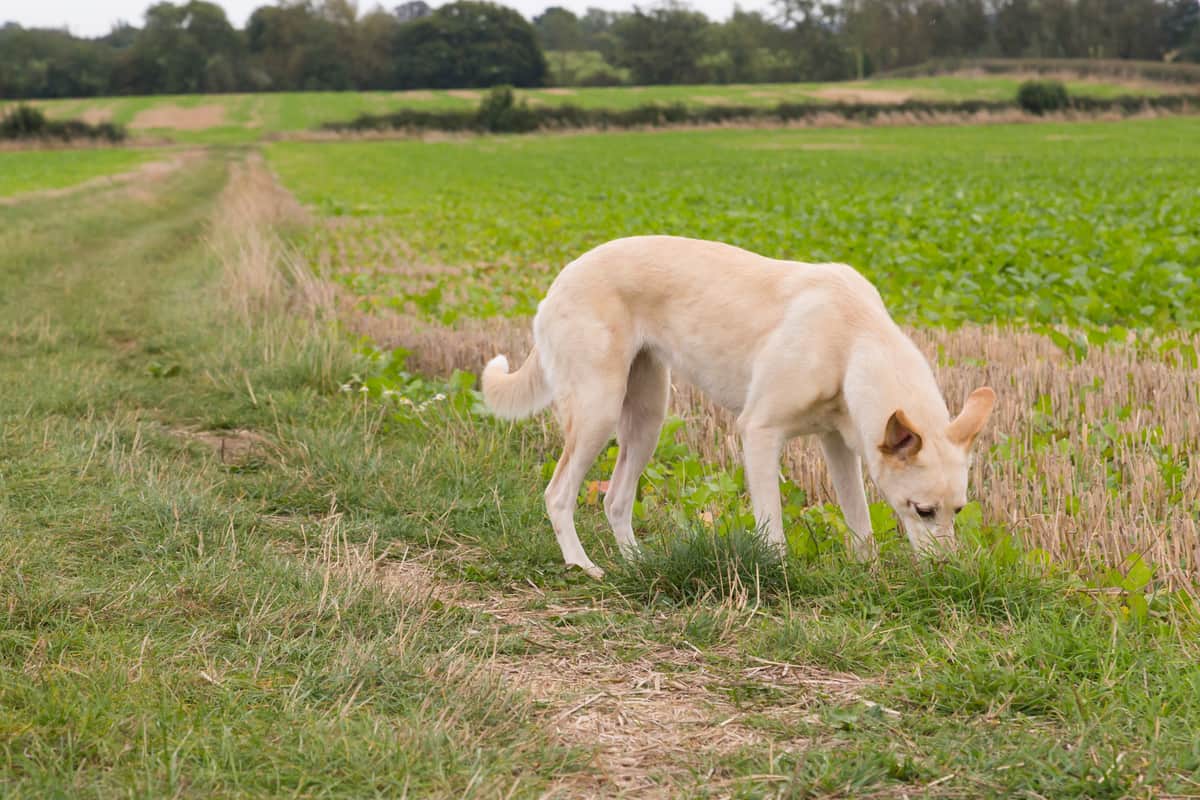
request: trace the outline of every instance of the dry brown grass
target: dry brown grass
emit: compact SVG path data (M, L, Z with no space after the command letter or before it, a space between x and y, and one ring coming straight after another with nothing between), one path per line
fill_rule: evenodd
M836 102L860 103L899 104L907 101L918 94L910 91L903 91L846 86L822 88L811 93L815 97ZM920 93L923 97L929 93Z
M909 330L926 355L940 354L934 368L953 412L972 389L983 384L995 387L1001 400L977 447L971 483L989 521L1006 523L1030 546L1047 550L1054 558L1081 565L1098 562L1115 567L1132 553L1142 553L1158 567L1160 576L1177 585L1192 584L1200 573L1200 530L1193 510L1200 506L1200 482L1194 462L1200 452L1200 372L1158 353L1154 341L1092 349L1076 363L1044 336L996 326L967 326L954 330ZM496 353L506 353L519 364L531 345L528 319L462 320L451 328L401 315L364 315L347 302L343 311L351 328L385 346L411 349L410 365L423 372L446 375L455 369L476 371ZM676 383L671 412L687 419L683 439L707 460L731 466L740 458L732 415L710 403L693 388ZM786 450L784 470L817 501L834 499L816 445L799 439ZM1164 477L1159 463L1179 463L1193 461L1173 488ZM1110 447L1097 432L1106 421L1115 424L1117 439ZM988 449L1003 442L1013 456L988 455ZM1042 397L1049 397L1051 415L1036 411ZM1118 420L1116 410L1128 407L1128 417ZM1200 336L1189 341L1200 349Z
M295 199L278 185L257 153L232 165L230 178L223 192L213 224L211 243L224 267L222 286L230 303L247 322L282 310L298 310L310 316L319 316L333 307L334 295L331 286L292 253L279 236L278 230L307 222L307 214Z

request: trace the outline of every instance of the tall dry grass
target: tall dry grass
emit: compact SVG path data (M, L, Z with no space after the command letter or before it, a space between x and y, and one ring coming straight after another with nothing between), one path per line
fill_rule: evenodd
M313 317L322 316L334 308L335 294L331 284L324 280L283 241L279 232L309 223L310 217L296 199L278 184L259 155L255 153L231 165L229 179L224 189L213 221L210 242L223 267L222 289L228 302L245 322L260 320L277 312L294 312Z

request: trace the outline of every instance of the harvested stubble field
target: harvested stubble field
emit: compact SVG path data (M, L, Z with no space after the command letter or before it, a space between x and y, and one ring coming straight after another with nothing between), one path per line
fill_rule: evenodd
M1195 269L1200 260L1193 120L1104 125L826 132L730 131L421 142L271 145L265 156L225 151L64 194L23 194L0 208L0 377L0 501L0 789L6 796L355 797L1196 797L1200 792L1200 656L1194 607L1197 437ZM539 494L557 439L545 417L510 425L481 415L472 374L497 348L521 355L535 298L564 260L610 236L652 230L717 237L780 256L845 259L869 272L932 360L952 402L986 379L1003 399L979 451L960 555L914 563L875 506L885 555L869 568L846 561L820 465L799 447L786 465L793 557L781 564L728 522L745 514L727 420L680 386L672 422L643 484L637 525L647 559L624 565L597 504L603 467L581 497L580 533L609 576L599 583L562 568Z

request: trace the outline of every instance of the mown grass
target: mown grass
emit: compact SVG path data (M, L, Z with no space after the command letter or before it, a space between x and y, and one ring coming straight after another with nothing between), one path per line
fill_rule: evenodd
M153 153L145 150L96 148L76 150L50 150L0 151L0 198L29 191L63 188L97 177L118 173L132 168L152 157Z
M374 577L375 531L385 525L340 500L354 490L305 484L306 440L334 430L342 443L366 432L326 376L353 370L356 359L345 347L286 320L243 326L222 307L215 261L204 242L225 165L212 160L156 186L150 199L94 192L0 209L3 380L0 496L0 585L4 622L0 645L0 783L6 796L423 796L536 793L545 780L512 769L523 762L577 769L579 761L530 725L530 707L474 666L485 644L468 633L474 614L436 611L428 597L388 594ZM194 434L244 429L266 432L274 444L228 463ZM279 472L294 480L288 503L265 491Z

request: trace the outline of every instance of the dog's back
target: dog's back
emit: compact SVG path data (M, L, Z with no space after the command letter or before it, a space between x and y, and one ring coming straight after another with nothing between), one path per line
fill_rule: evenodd
M874 286L851 267L840 264L810 264L772 259L727 244L670 236L641 236L616 240L595 248L566 266L551 286L534 322L535 341L544 356L542 363L553 375L557 362L605 354L626 369L638 352L648 350L730 410L740 409L755 357L772 335L784 330L799 345L804 342L803 328L820 328L820 346L845 349L846 342L830 331L846 334L872 327L889 335L895 328Z

